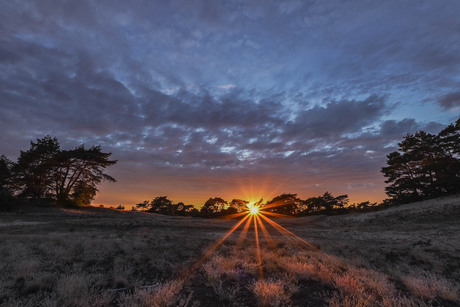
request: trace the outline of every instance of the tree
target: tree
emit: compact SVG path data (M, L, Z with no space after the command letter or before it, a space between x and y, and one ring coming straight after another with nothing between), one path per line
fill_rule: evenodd
M440 146L452 157L459 158L460 156L460 117L455 124L451 124L444 129L438 134Z
M439 185L445 189L443 192L451 194L460 192L460 117L455 124L451 124L440 132L438 135L438 145L445 150L445 154L443 158L438 158L436 162L437 166L433 168L436 173Z
M223 211L228 205L227 201L226 201L219 197L215 197L213 198L209 198L202 207L200 212L205 216L209 216L216 215Z
M13 170L14 176L13 185L16 190L20 191L21 195L29 198L36 199L47 197L53 182L51 171L56 166L56 157L60 150L60 146L58 140L49 136L46 136L41 139L37 139L35 143L32 141L30 142L31 146L28 151L20 151L20 155L16 164L14 164Z
M376 202L372 203L369 201L363 201L365 202L356 203L358 204L353 204L351 207L358 210L365 211L371 208L374 208L378 205L377 204Z
M137 209L146 210L148 209L150 205L148 200L143 201L145 202L139 203L135 205Z
M233 208L237 211L235 212L240 212L244 211L249 203L250 202L245 200L239 199L234 199L229 203L229 207L232 208Z
M72 199L81 204L89 204L94 197L97 191L97 185L103 181L107 181L116 182L114 178L104 173L105 168L115 164L117 160L109 160L111 153L106 153L102 151L100 146L93 146L88 149L81 145L72 150L61 150L58 140L49 136L45 136L35 142L31 142L31 148L27 151L21 151L17 163L13 164L11 180L12 185L17 192L21 195L31 199L50 198L62 202Z
M419 197L419 192L417 188L417 183L415 179L416 176L415 171L411 165L409 158L396 151L387 155L387 162L388 166L382 168L382 172L388 179L384 182L391 184L385 188L385 190L387 195L394 200L403 201L417 200Z
M0 157L0 189L9 189L9 182L11 178L12 172L11 172L13 164L6 156L2 155Z
M182 202L178 202L180 203L175 204L173 210L173 214L176 215L185 215L186 210L185 212L187 206Z
M335 197L329 192L325 192L322 196L314 197L309 198L304 201L304 204L307 208L305 213L310 212L315 212L328 213L337 212L348 204L349 200L348 195L345 194Z
M348 204L349 200L348 195L346 194L342 194L344 195L341 195L334 197L333 206L333 208L342 208L346 206Z
M317 197L311 197L305 200L304 203L306 207L307 207L306 212L312 213L320 211L322 207L322 200L321 196Z
M385 189L388 196L395 202L401 203L419 200L426 198L436 197L443 194L451 194L460 192L460 119L453 123L441 131L438 135L434 135L421 131L414 134L407 134L404 138L398 145L398 150L387 155L387 166L381 169L383 175L387 178L385 182L389 184Z
M173 215L174 209L172 201L167 198L167 196L161 196L154 198L150 204L150 208L146 212L157 213Z
M265 210L282 214L291 215L297 215L300 211L300 206L302 202L298 197L297 199L297 194L284 193L275 197L270 201L265 204L264 208Z
M10 188L10 181L12 173L11 172L13 164L6 156L2 155L0 158L0 209L10 209L13 205L14 201L13 194Z
M51 171L51 176L53 180L53 188L57 200L67 200L73 189L79 185L86 188L86 193L94 192L93 197L97 191L96 186L103 181L108 181L115 182L116 180L103 172L107 167L115 164L117 160L109 160L111 153L103 153L100 146L93 146L89 149L85 149L84 145L80 145L73 150L64 150L59 152L56 156L56 165Z
M95 186L89 185L84 181L80 180L81 181L78 181L73 190L72 197L75 201L76 201L77 205L89 205L94 198L98 190Z

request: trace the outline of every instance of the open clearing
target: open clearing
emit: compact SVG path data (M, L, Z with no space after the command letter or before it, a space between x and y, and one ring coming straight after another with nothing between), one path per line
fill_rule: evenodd
M246 221L220 244L216 245L239 220L207 219L164 216L137 212L123 212L100 208L63 209L55 208L22 208L19 212L0 213L0 306L460 306L460 197L456 196L405 205L375 212L340 216L317 216L298 218L277 218L273 220L297 236L281 231L267 222L262 225L248 224L246 236L244 229Z

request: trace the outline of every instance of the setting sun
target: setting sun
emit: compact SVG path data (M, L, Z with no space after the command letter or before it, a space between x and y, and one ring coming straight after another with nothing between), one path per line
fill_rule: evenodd
M258 214L259 212L259 207L251 207L250 209L250 213L253 214Z

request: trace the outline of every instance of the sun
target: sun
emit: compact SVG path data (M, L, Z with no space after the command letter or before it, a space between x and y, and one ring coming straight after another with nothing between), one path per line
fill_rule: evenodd
M259 212L259 207L251 207L250 209L250 213L253 214L258 214Z

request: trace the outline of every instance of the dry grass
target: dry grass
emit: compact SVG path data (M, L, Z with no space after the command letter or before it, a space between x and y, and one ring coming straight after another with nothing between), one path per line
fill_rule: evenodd
M212 253L206 256L205 251L226 234L235 221L211 220L159 216L133 212L122 212L99 208L75 210L44 209L30 213L9 213L0 215L0 306L306 306L454 306L460 304L460 223L460 202L458 198L447 198L417 205L413 204L378 212L351 216L317 217L275 220L280 224L319 248L313 248L289 239L270 226L266 225L271 237L267 238L260 233L260 262L258 258L253 226L249 228L245 241L238 246L241 227Z
M415 297L433 299L439 297L445 300L450 301L457 302L459 299L460 287L452 282L445 279L441 277L434 276L426 272L416 275L402 276L401 278L404 283L411 292Z
M285 306L289 305L290 301L291 293L285 290L284 284L282 280L258 280L251 285L252 290L257 300L258 306L272 306L276 307L281 306Z

